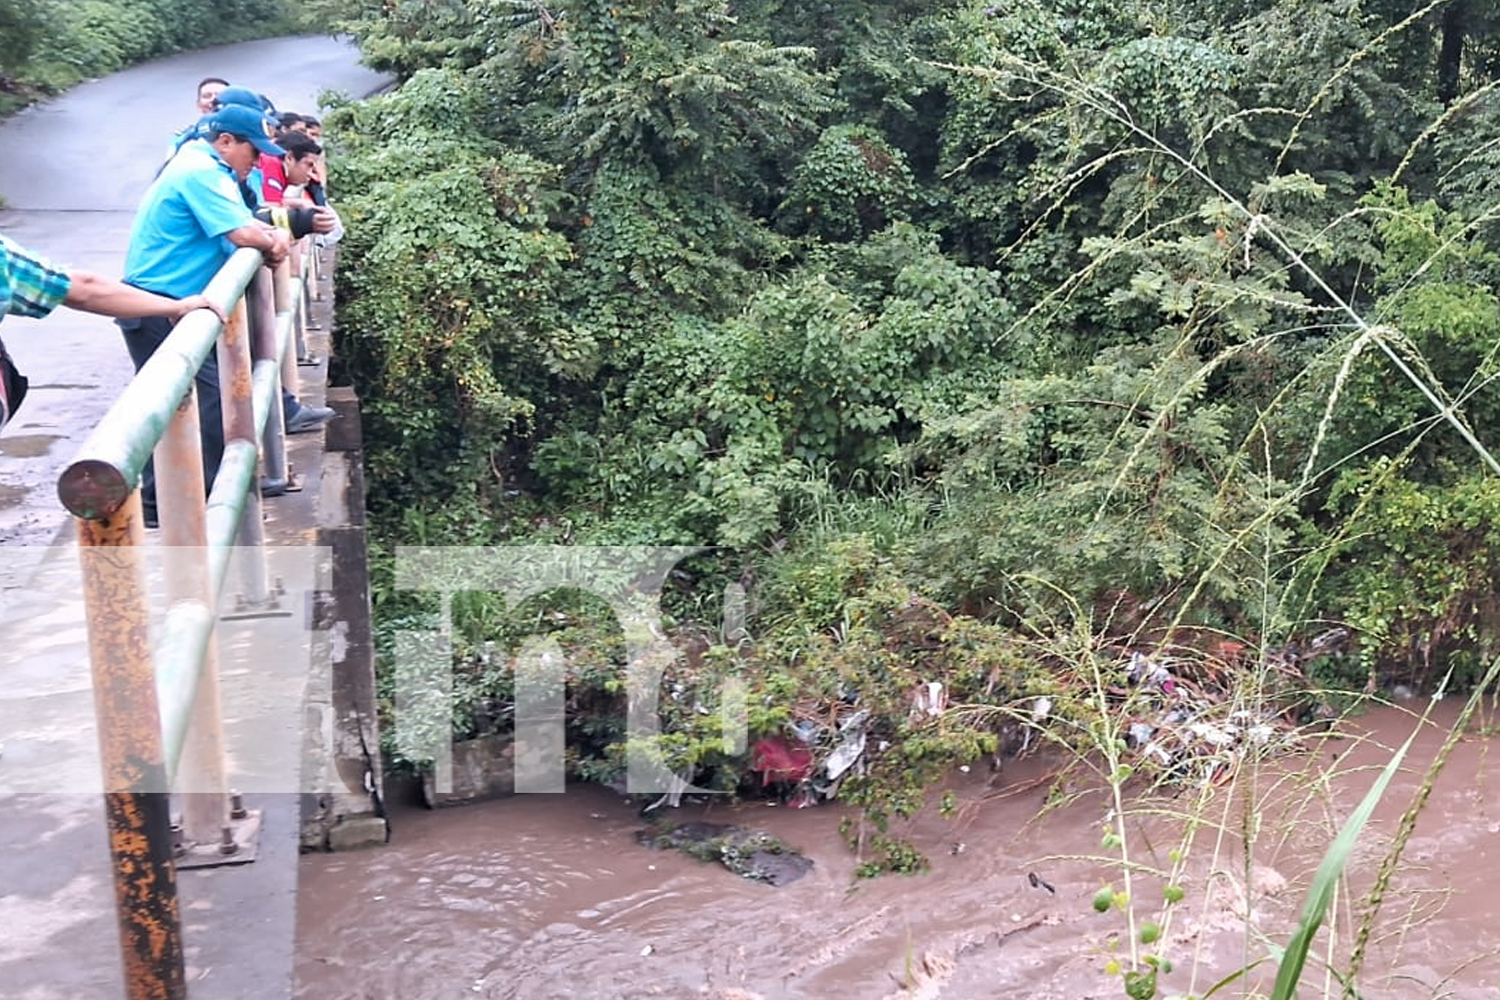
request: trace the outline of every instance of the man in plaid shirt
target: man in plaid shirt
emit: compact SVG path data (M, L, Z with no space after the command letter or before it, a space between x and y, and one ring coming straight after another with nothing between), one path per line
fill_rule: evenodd
M177 299L149 292L86 271L62 269L0 234L0 321L7 315L42 318L61 305L82 311L118 318L168 317L175 321L197 308L209 308L223 322L224 312L201 295ZM4 425L18 408L26 392L27 380L16 368L0 340L0 426Z

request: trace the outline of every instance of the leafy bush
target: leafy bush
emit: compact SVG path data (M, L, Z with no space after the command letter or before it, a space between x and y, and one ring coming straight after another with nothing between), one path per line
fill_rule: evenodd
M873 129L857 125L839 125L824 132L793 173L791 191L777 211L783 228L840 241L862 239L908 217L915 195L914 181L904 156Z
M650 1L633 5L462 0L423 20L424 4L343 5L340 14L407 83L395 95L342 108L329 123L348 234L340 272L341 346L370 413L371 500L382 541L730 545L754 611L745 645L693 658L673 678L684 692L645 751L732 787L746 766L720 747L714 685L735 672L751 686L756 723L770 733L821 717L821 734L857 700L888 747L841 793L860 803L865 824L850 834L874 867L918 866L896 829L935 772L992 745L997 724L1045 693L1118 792L1117 642L1148 647L1159 632L1115 619L1111 605L1268 655L1316 621L1355 625L1366 671L1424 682L1492 656L1491 511L1498 258L1487 246L1496 126L1479 62L1439 87L1437 19L1345 4L1186 2L1153 10L1107 3L782 4ZM600 672L588 739L574 772L607 777L626 752L617 699ZM1240 679L1237 705L1282 714L1266 675L1202 657L1205 671ZM925 721L911 712L913 689L932 680L973 704ZM1484 19L1463 26L1474 51L1491 51L1497 37ZM1144 996L1155 977L1131 968Z
M1343 475L1329 502L1347 533L1330 556L1341 566L1332 611L1363 632L1362 661L1371 676L1430 689L1451 669L1458 684L1473 682L1500 652L1500 601L1493 584L1500 561L1500 481L1469 475L1448 486L1420 485L1400 477L1400 464L1384 460L1361 472Z

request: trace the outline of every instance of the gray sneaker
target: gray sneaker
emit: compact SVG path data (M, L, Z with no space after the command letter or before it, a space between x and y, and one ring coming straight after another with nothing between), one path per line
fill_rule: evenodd
M332 408L307 405L303 404L286 423L286 433L291 434L305 433L317 430L337 414Z

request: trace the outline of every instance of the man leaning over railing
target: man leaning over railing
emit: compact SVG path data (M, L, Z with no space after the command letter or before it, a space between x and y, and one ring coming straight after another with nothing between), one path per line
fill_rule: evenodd
M324 147L303 133L291 132L285 134L278 141L286 151L280 185L269 179L263 186L263 199L269 204L279 204L289 209L315 210L331 218L330 226L316 233L316 241L319 246L333 246L343 237L343 225L336 211L325 201L316 203L310 192L313 185L317 184Z
M262 152L280 156L281 149L270 141L265 114L240 105L225 105L208 124L208 138L190 140L167 165L147 191L133 223L125 265L125 283L175 299L201 292L238 247L259 249L271 265L286 259L291 245L287 232L256 220L241 196L240 185ZM211 352L196 375L206 491L214 480L224 448L217 361ZM137 371L171 333L171 320L152 318L118 321ZM142 479L143 516L148 527L157 524L154 468L148 463Z
M7 315L44 318L59 306L118 318L159 317L172 324L195 309L208 308L224 321L223 311L199 293L179 299L156 294L86 271L62 268L0 234L0 319ZM9 357L0 340L0 426L4 425L20 406L28 383Z

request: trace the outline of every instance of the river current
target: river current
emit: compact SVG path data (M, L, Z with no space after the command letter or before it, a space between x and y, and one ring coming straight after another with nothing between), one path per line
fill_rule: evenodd
M1417 719L1400 708L1380 708L1346 724L1347 737L1320 742L1210 791L1192 787L1130 794L1125 809L1134 921L1119 907L1096 913L1092 903L1102 885L1125 888L1118 850L1109 861L1101 844L1112 804L1104 790L1083 791L1059 806L1048 762L1032 757L993 775L978 768L954 775L955 811L922 813L906 832L932 861L926 874L856 879L857 859L840 837L837 804L798 809L752 802L683 806L678 818L735 824L771 832L814 859L810 874L778 889L675 852L647 849L634 838L644 824L634 808L608 789L591 785L435 811L394 806L392 844L363 853L304 856L300 874L296 995L307 1000L374 1000L710 998L714 1000L948 1000L1125 998L1121 974L1147 922L1160 922L1159 940L1138 950L1170 959L1158 996L1199 994L1236 968L1253 967L1218 997L1262 996L1276 972L1268 948L1288 938L1324 849ZM1500 840L1486 729L1473 728L1453 753L1417 822L1371 931L1359 982L1365 998L1492 998L1500 994L1500 871L1488 856ZM1355 945L1367 892L1459 707L1440 704L1358 844L1300 996L1339 995L1318 954L1342 969ZM1164 871L1176 865L1182 901L1164 907Z

